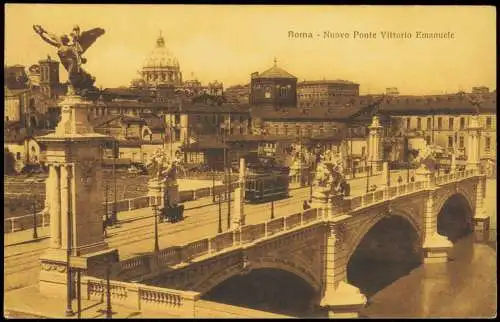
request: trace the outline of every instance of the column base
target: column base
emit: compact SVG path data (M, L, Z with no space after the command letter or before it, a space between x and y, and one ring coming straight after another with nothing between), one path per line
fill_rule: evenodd
M448 261L448 251L454 246L445 236L439 235L437 233L426 239L423 246L424 250L424 263L443 263Z
M355 318L359 317L359 311L366 305L367 301L366 296L362 294L358 288L345 282L340 282L336 288L331 291L327 290L320 302L320 306L328 310L328 318Z
M478 242L488 242L489 240L490 222L490 218L483 210L479 211L478 210L478 214L473 218L474 240Z
M60 249L50 249L40 257L41 265L39 280L39 285L40 293L51 296L66 296L67 292L67 254L66 250ZM84 275L91 276L104 276L105 266L106 262L118 262L118 250L114 249L107 249L102 251L92 253L81 256L72 256L70 262L72 266L80 268Z

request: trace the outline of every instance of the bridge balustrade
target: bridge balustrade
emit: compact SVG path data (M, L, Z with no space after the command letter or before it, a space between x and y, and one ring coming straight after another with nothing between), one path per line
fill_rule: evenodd
M266 224L268 223L262 223L260 224L244 226L243 226L241 230L241 243L249 243L266 236Z
M316 220L318 219L318 209L314 208L312 208L305 211L301 214L302 216L302 224L306 224Z
M111 298L113 302L125 306L131 307L140 311L150 310L155 311L163 311L170 315L174 316L178 315L193 316L195 308L195 302L199 299L200 295L196 292L175 290L133 283L129 283L117 281L110 281L110 288ZM82 280L83 287L86 291L88 300L102 300L106 295L106 281L85 276Z
M285 218L283 217L281 217L270 221L266 223L266 236L271 236L275 234L284 230L285 228Z
M301 213L297 213L286 217L284 217L284 225L285 229L291 229L298 226L302 225L302 215Z
M209 251L209 240L210 239L206 238L204 239L192 242L182 247L181 252L181 257L183 262L188 261L189 261L195 257L203 255L208 253Z
M33 228L33 214L26 215L4 219L4 233L14 232ZM49 226L50 220L50 214L48 213L39 212L35 214L36 219L37 227L44 227Z
M228 248L232 247L234 242L234 234L231 230L230 232L226 232L219 234L218 234L214 237L210 239L210 251L213 252L217 252L222 250Z
M160 251L159 256L159 261L160 265L174 265L178 264L182 262L181 251L180 247L176 246L174 246Z

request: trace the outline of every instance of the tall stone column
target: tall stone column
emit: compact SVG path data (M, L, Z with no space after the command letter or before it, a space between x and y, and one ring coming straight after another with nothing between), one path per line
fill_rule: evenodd
M49 204L51 239L51 248L61 248L61 200L61 194L60 183L59 168L54 165L49 165L49 177L47 182L46 191L47 196L49 199Z
M379 172L379 167L381 166L382 158L381 150L382 139L381 141L383 127L380 125L380 121L378 116L373 116L372 123L369 127L368 155L368 160L370 164L373 168L373 173Z
M428 195L424 209L424 241L423 245L424 255L424 263L438 263L447 262L448 258L448 252L453 245L448 239L448 238L437 233L437 213L438 209L434 210L434 191L430 191Z
M480 165L479 156L480 147L479 144L480 132L481 128L479 125L479 117L476 115L471 116L468 130L469 134L468 138L467 157L467 169L475 170L479 169L479 163Z
M239 229L240 227L245 225L244 203L245 199L245 184L246 166L244 158L240 158L239 181L239 187L235 189L234 196L234 214L232 217L232 229Z
M325 263L325 274L323 284L324 289L323 296L319 305L328 310L328 316L331 318L356 318L359 314L358 312L364 307L367 301L366 297L362 294L358 288L346 282L347 272L347 262L346 253L339 244L343 243L341 230L339 224L330 223L326 230L326 244L324 249Z
M117 249L109 249L103 235L103 224L101 208L102 204L101 175L102 145L111 138L94 132L87 119L88 111L91 107L91 103L83 100L78 96L69 93L60 104L62 116L54 132L36 139L47 146L46 159L51 168L47 187L50 200L49 207L51 214L51 245L40 257L41 265L39 289L42 294L59 296L66 294L67 288L66 270L68 263L67 252L68 246L73 250L70 261L72 267L83 269L86 275L99 276L103 273L103 260L112 262L118 259ZM69 231L72 245L68 245ZM71 218L68 217L71 209Z
M68 247L68 234L63 232L66 232L69 226L69 220L68 216L69 206L69 193L68 170L68 166L63 164L60 168L60 185L61 187L60 192L61 208L60 206L61 216L61 225L62 229L61 238L61 248L66 251Z

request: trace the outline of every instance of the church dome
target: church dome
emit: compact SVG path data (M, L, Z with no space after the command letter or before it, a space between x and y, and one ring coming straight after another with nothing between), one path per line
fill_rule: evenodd
M165 41L161 34L157 40L155 48L151 53L146 59L144 63L144 68L159 68L174 67L178 67L179 65L177 58L172 55L165 45Z

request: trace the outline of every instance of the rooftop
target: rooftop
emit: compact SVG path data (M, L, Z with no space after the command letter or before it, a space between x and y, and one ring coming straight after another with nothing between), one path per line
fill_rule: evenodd
M252 77L254 78L287 78L296 79L296 77L283 69L277 66L277 61L275 58L274 62L274 66L268 69L263 72Z
M303 81L298 84L299 85L313 85L332 84L345 84L358 85L360 84L351 81L343 80L313 80L311 81Z

